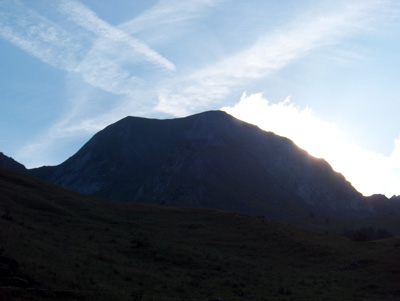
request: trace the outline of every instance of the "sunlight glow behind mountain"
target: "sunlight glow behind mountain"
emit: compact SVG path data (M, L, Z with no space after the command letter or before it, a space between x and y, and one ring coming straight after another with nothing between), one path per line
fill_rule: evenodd
M358 190L365 195L369 195L377 193L382 193L389 197L395 194L398 189L397 185L400 181L399 161L400 157L400 137L394 141L394 149L389 157L360 147L351 141L351 137L347 137L338 127L335 123L328 122L319 118L309 106L303 109L296 106L289 97L283 101L276 104L272 104L260 94L247 95L244 93L239 102L232 107L225 107L221 109L242 120L256 125L265 130L287 137L314 156L326 159L335 170L343 174L354 186Z

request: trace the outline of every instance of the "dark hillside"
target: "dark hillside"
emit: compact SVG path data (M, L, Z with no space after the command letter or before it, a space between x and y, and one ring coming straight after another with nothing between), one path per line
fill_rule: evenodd
M25 172L27 171L24 165L16 161L12 158L5 155L1 152L0 153L0 166L1 166L13 169L18 171Z
M37 179L0 167L0 236L2 256L10 256L18 262L18 270L13 277L23 279L28 283L15 283L11 285L5 276L0 277L0 300L208 300L216 297L228 300L399 300L400 266L399 238L376 242L353 242L347 239L327 234L319 234L298 229L293 226L271 222L262 217L205 209L163 207L122 202L111 202L74 193Z

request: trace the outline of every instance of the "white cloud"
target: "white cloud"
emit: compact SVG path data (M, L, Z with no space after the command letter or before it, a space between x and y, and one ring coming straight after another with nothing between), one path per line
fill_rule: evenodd
M86 82L93 86L114 94L128 96L134 94L134 90L144 82L132 73L131 65L145 63L171 71L176 69L173 63L163 57L144 43L132 37L120 29L114 27L97 17L95 13L85 6L77 1L63 1L59 2L60 11L69 17L70 21L59 18L56 23L51 20L53 6L47 11L35 11L19 1L11 1L5 0L0 3L0 36L43 62L59 69L73 73L79 73ZM81 26L76 28L75 24Z
M60 69L68 71L72 71L77 64L79 57L84 50L81 46L81 42L79 37L74 37L66 30L59 25L44 17L33 10L25 6L18 1L9 1L5 0L0 3L0 37L10 42L43 62Z
M76 68L75 71L82 75L83 80L93 86L114 94L126 96L131 95L143 81L138 77L132 74L130 70L126 68L126 63L130 61L132 54L124 55L126 53L123 50L118 53L117 46L119 43L110 44L107 39L99 39L94 44L94 45L85 57ZM120 49L124 49L123 44Z
M189 1L171 0L159 0L154 6L147 10L137 17L119 26L120 29L132 35L145 33L146 40L157 42L169 40L189 30L190 26L187 25L193 20L200 17L208 9L218 5L225 0L193 0Z
M324 121L317 117L314 113L311 108L307 107L303 109L299 108L292 103L289 97L283 101L272 105L268 100L263 97L261 93L247 96L244 92L239 102L232 107L227 107L221 108L230 114L242 120L250 122L259 126L264 129L275 133L282 136L288 137L301 147L309 151L313 156L322 157L332 150L333 154L335 151L332 147L332 141L336 141L342 138L336 124Z
M141 55L146 60L169 70L173 71L177 68L171 62L150 48L144 43L132 37L123 31L110 25L98 17L94 12L84 5L74 0L64 0L60 2L60 10L64 13L68 15L70 19L85 29L93 32L100 37L108 39L108 42L121 42L129 46L136 55Z
M400 138L395 140L395 146L391 155L387 156L361 148L353 142L341 132L335 123L325 121L316 116L312 109L307 107L302 109L294 105L289 98L277 104L272 104L260 94L243 95L239 102L233 106L222 108L228 113L242 120L256 125L265 130L287 137L314 156L326 159L336 171L340 172L361 192L365 195L370 195L376 193L384 193L389 197L400 192L398 186L400 182Z
M167 112L182 112L182 107L188 107L187 111L199 110L221 101L234 91L243 90L244 85L249 85L256 80L268 76L273 72L281 69L298 59L322 47L339 43L343 39L357 32L368 29L372 26L374 19L371 15L378 15L379 9L383 9L389 1L377 1L371 0L367 1L338 2L334 10L327 12L323 7L318 11L303 15L295 19L289 24L272 32L268 32L247 49L191 74L181 75L163 83L162 91L163 95L160 99L160 103L155 109ZM169 98L164 97L169 94Z

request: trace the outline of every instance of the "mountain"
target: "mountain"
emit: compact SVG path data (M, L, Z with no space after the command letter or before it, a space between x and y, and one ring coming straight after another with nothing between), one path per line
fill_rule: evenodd
M391 198L387 198L385 195L379 194L375 194L366 198L367 201L374 209L382 214L386 214L399 213L400 211L400 196L393 195Z
M8 169L0 167L0 300L227 300L399 300L400 265L399 237L373 242L358 242L327 233L318 233L299 229L293 226L269 221L263 217L201 208L181 208L102 200L67 190L37 178Z
M25 172L27 171L24 165L16 161L12 158L5 155L1 152L0 153L0 166L1 166L13 169L18 171Z
M279 220L314 214L322 214L341 217L352 216L367 216L376 214L372 205L340 174L334 171L325 160L312 157L305 151L299 148L290 140L262 130L255 126L241 121L221 111L210 111L184 118L162 120L133 117L127 117L107 127L95 135L73 156L59 166L49 166L30 170L31 174L56 184L75 191L117 201L127 201L177 206L214 208L262 215Z

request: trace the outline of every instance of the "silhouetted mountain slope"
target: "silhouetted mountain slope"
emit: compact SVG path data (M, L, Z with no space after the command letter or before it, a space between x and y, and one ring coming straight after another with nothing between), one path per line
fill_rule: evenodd
M109 126L98 133L73 156L59 166L32 169L30 173L54 183L79 192L118 201L130 201L179 206L205 207L259 214L278 219L308 215L309 211L338 216L346 216L371 215L373 209L342 175L333 171L330 165L324 160L315 158L311 156L288 139L261 130L257 127L238 120L222 111L211 111L184 118L165 120L127 117Z
M382 214L388 214L399 213L400 211L400 196L395 196L395 195L390 198L388 198L384 195L380 194L375 194L368 197L366 197L367 202L371 204L371 205L374 209Z
M5 155L1 152L0 153L0 166L1 166L13 169L19 171L26 172L26 170L25 166L20 163L16 161L12 158Z

